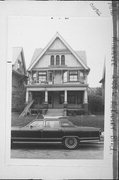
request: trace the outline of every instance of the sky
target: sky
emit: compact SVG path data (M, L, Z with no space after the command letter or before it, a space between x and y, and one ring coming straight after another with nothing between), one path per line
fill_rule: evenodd
M47 44L58 31L68 44L75 50L85 50L87 57L87 64L90 70L88 77L88 83L90 87L100 87L101 85L99 82L102 78L104 62L108 56L109 51L107 50L110 48L112 39L111 35L112 31L112 23L111 18L103 17L102 18L96 17L92 18L72 17L68 19L55 17L52 20L51 17L45 17L21 16L19 17L13 17L9 18L8 31L8 48L12 49L12 47L23 47L26 64L27 69L28 68L35 49L36 48L44 48Z

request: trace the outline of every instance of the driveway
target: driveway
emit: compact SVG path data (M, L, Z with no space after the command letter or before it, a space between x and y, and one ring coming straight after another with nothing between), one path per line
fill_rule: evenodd
M52 144L43 145L45 144L35 145L37 144L32 145L16 144L14 145L14 149L11 150L11 158L17 158L34 159L103 159L104 145L103 141L99 141L101 142L81 142L79 148L75 150L70 150L64 149L64 147L60 144Z

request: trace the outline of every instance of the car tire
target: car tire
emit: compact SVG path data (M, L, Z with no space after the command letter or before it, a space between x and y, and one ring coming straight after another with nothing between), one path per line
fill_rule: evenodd
M64 140L63 145L64 143L65 148L70 149L76 149L78 146L78 139L75 137L66 137Z

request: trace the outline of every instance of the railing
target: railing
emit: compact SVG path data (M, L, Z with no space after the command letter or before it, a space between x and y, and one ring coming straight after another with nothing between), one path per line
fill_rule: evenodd
M82 109L83 108L83 104L67 104L67 108L70 109Z

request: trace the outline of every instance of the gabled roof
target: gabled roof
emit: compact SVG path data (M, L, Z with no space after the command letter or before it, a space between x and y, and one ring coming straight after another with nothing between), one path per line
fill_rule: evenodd
M55 34L55 35L47 45L44 49L40 49L40 48L35 50L34 54L31 61L30 65L28 69L28 71L30 71L38 61L45 53L47 50L53 43L56 39L57 38L59 38L61 41L69 50L80 63L86 70L89 70L89 66L88 68L86 61L86 56L84 52L85 51L79 51L75 52L70 46L62 37L58 32Z
M25 61L24 52L22 47L13 47L13 51L12 62L13 67L14 67L15 63L19 57L20 55L21 54L24 67L25 75L26 73L26 65Z

